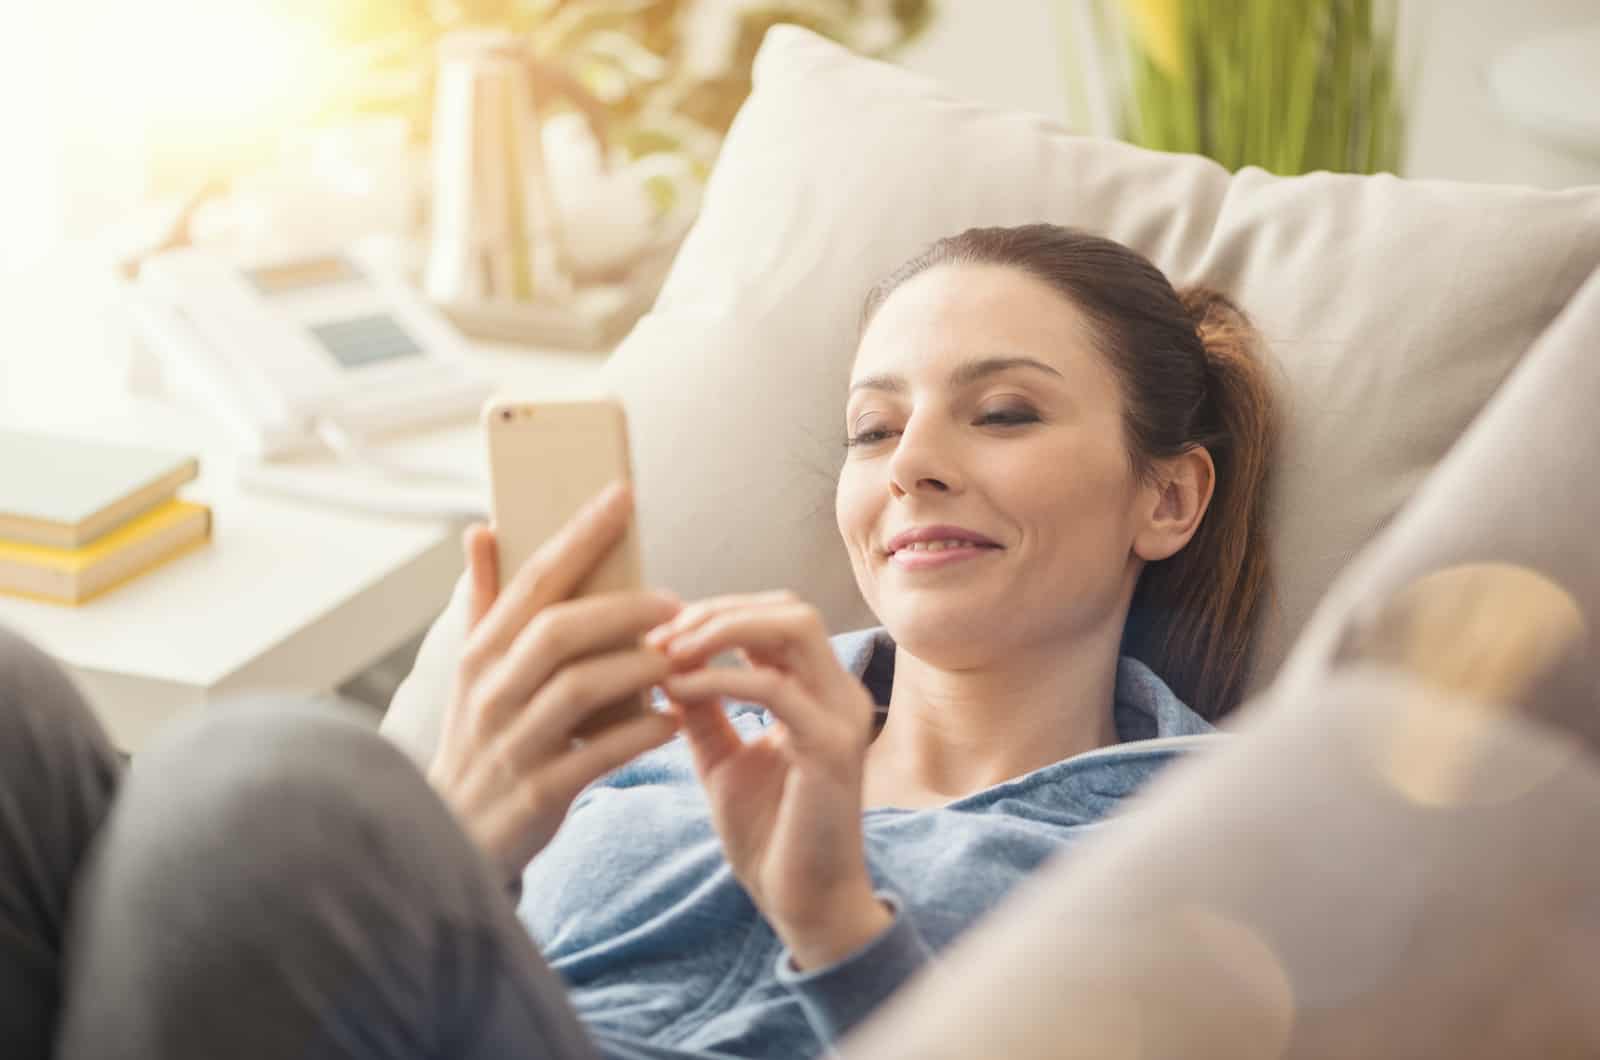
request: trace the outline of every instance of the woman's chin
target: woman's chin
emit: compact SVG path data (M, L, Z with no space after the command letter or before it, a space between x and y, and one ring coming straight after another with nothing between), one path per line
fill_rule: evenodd
M1003 624L984 609L958 603L943 606L930 602L923 607L924 601L905 601L906 607L878 611L884 626L898 646L928 662L956 661L986 654L983 646L998 639Z

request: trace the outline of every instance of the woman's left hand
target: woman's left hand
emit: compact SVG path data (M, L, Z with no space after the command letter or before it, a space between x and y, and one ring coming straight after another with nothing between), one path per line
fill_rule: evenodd
M647 634L645 644L665 649L675 672L663 685L691 748L727 858L735 874L803 970L829 964L860 948L889 926L893 915L875 896L866 863L861 819L863 770L874 710L867 688L837 662L818 611L787 591L711 598L686 606L674 619ZM746 744L723 710L722 696L765 706L777 720L758 738ZM712 656L736 649L749 665L745 668L706 667Z

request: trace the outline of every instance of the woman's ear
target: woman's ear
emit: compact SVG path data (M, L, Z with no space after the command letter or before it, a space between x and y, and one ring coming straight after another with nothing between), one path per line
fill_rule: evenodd
M1141 525L1137 528L1132 549L1143 561L1152 562L1167 559L1183 548L1195 534L1211 500L1215 484L1215 468L1210 453L1203 447L1197 446L1176 456L1157 462L1152 479L1141 491L1140 508Z

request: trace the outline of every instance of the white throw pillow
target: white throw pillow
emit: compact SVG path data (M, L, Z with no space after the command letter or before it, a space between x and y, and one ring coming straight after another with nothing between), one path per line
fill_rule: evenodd
M1145 252L1178 285L1203 282L1229 291L1260 325L1278 365L1288 429L1277 462L1273 531L1279 604L1266 620L1252 688L1263 685L1337 572L1397 511L1588 274L1600 265L1600 187L1562 192L1326 174L1284 180L1252 168L1233 176L1208 160L1071 135L1042 118L946 98L928 79L853 54L802 29L780 26L769 33L755 65L755 87L730 132L695 225L653 310L610 359L606 375L630 412L647 572L655 581L688 597L789 586L820 607L836 631L870 624L833 521L832 487L842 456L843 408L861 301L872 283L934 239L974 226L1046 221L1089 229Z

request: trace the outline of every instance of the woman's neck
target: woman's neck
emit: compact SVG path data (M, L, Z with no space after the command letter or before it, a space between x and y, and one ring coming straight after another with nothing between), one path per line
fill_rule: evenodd
M1066 646L1057 642L998 652L994 664L959 670L938 669L899 646L886 721L868 749L865 772L865 805L918 807L943 804L1082 752L1117 742L1112 708L1116 677L1118 644L1099 638Z

